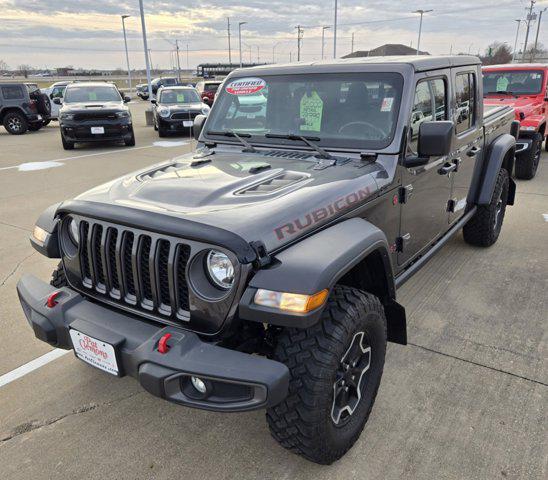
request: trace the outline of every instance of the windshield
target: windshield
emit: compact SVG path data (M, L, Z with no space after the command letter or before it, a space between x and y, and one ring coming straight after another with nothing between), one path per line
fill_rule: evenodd
M349 148L384 148L391 143L396 125L402 92L403 78L398 73L355 73L282 75L233 79L224 84L208 121L208 136L215 138L210 132L234 131L248 136L250 142L287 143L287 139L272 139L271 135L285 135L289 134L314 137L315 142L325 146Z
M484 95L498 93L509 93L519 95L529 94L530 95L538 94L542 91L543 71L524 71L510 70L508 71L483 71L483 85Z
M114 86L106 85L102 86L71 86L66 89L64 103L95 102L117 102L121 101L121 97L118 91Z
M161 92L160 103L165 104L181 104L196 103L200 103L201 101L197 93L194 89L163 89Z

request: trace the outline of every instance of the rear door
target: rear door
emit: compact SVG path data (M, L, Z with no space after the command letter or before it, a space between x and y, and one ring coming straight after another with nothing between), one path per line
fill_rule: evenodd
M453 144L455 152L452 156L452 161L458 167L449 175L453 177L453 185L449 207L449 223L456 221L464 212L471 183L476 163L480 161L485 152L483 150L483 132L481 119L483 114L482 103L479 97L479 86L476 66L454 68L451 73L455 94L455 107L452 112L455 125L455 136Z
M440 157L432 157L426 165L403 169L402 182L405 200L401 207L400 234L399 241L398 264L402 265L410 260L422 251L427 249L431 243L447 229L447 205L451 191L451 177L440 172L440 168L448 161L447 155ZM426 121L439 121L446 120L449 114L448 103L450 96L450 70L436 72L436 76L424 76L417 80L413 105L409 115L410 121L409 136L406 155L416 155L420 124Z

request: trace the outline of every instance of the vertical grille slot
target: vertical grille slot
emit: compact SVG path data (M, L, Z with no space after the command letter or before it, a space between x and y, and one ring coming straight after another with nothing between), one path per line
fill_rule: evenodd
M138 268L141 286L141 293L142 305L151 309L153 299L149 260L151 248L151 237L144 235L142 235L139 240L140 244L138 250Z
M125 232L122 244L122 272L126 295L126 299L132 303L135 303L136 293L132 264L132 252L134 241L134 234L131 232Z
M96 289L102 292L106 292L105 283L105 275L103 269L101 254L101 243L103 232L103 227L99 224L94 224L92 231L92 248L91 252L92 270L94 273L94 281Z
M170 303L170 290L168 276L168 268L170 248L170 242L166 240L160 240L159 243L157 253L157 281L158 295L160 306L166 308L171 312Z
M187 245L179 244L177 248L175 263L175 267L176 271L175 276L176 293L178 313L183 312L189 312L189 300L188 287L186 275L186 268L190 254L190 247Z
M80 235L81 239L80 244L80 262L82 273L82 279L83 283L87 286L91 286L91 274L88 249L87 250L89 227L89 223L82 220L80 228Z
M110 284L111 294L114 296L119 296L120 290L120 282L119 280L116 262L116 245L118 237L118 233L117 229L111 227L107 229L106 244L107 242L106 249L105 248L107 261L108 277Z

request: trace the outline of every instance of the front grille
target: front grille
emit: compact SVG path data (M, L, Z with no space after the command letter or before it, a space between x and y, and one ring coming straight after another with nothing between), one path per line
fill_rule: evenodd
M78 113L74 114L74 120L77 121L102 120L114 120L118 118L115 112L104 112L98 111L100 112L90 112Z
M172 119L187 120L192 120L200 113L198 112L179 112L177 113L173 113L171 116Z
M82 285L90 296L104 298L147 313L158 314L167 319L176 320L189 320L189 294L186 273L191 247L178 239L161 237L151 233L138 231L93 220L80 220L80 239L79 260Z

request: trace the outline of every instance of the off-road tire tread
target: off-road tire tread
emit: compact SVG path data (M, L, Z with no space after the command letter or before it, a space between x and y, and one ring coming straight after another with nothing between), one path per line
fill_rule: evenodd
M494 244L498 238L498 236L492 227L494 221L493 216L495 213L496 203L505 183L508 184L509 180L509 175L506 169L500 169L497 178L491 201L489 205L484 205L478 206L475 215L463 226L463 236L465 241L471 245L483 247L488 247Z
M325 411L319 395L327 387L332 389L332 379L330 378L333 362L337 363L341 360L334 354L335 346L343 344L344 333L349 334L359 326L358 322L361 315L375 311L385 320L384 309L379 299L375 296L347 286L337 285L333 289L320 321L315 325L307 329L285 329L279 336L274 355L275 359L284 363L290 370L289 394L283 402L267 410L267 421L272 435L283 447L316 463L329 464L343 456L352 446L361 434L362 426L346 446L338 451L328 451L323 447L316 427ZM363 426L367 422L377 393L379 382L375 388L371 403L364 418ZM384 321L384 348L386 348L386 321ZM382 366L379 373L382 377Z
M52 276L49 284L57 288L60 288L64 287L68 285L64 269L62 263L59 263L58 267L53 271Z

